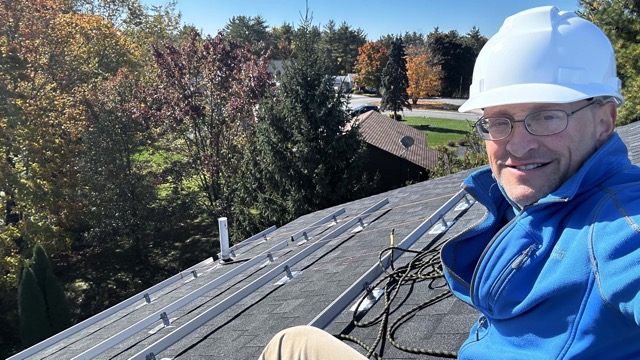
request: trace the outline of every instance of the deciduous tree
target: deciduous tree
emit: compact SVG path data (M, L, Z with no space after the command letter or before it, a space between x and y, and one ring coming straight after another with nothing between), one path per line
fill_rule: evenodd
M170 45L163 49L157 48L155 52L156 63L161 75L158 83L148 88L148 95L154 99L149 109L151 117L164 129L166 134L175 134L171 144L174 153L183 156L186 167L182 179L196 186L202 197L202 203L207 209L211 219L230 214L230 207L236 185L235 179L245 147L252 140L255 121L255 106L271 85L271 77L267 70L269 65L268 59L254 57L243 47L221 33L213 38L202 39L199 33L193 32L189 38L178 47Z
M440 65L436 65L431 57L430 50L426 47L421 48L412 48L407 57L407 75L409 82L409 86L407 91L411 98L414 105L418 103L418 99L430 96L438 96L441 84L442 74Z
M91 202L82 215L86 226L82 239L83 246L91 246L107 253L117 250L129 253L140 260L136 263L140 266L148 265L149 256L145 256L145 250L149 245L148 229L153 221L151 213L156 195L154 186L157 182L155 173L148 168L143 168L144 163L138 160L141 156L153 143L155 134L149 123L145 123L142 116L138 116L143 110L144 104L137 89L141 86L142 80L129 70L121 69L115 76L96 86L94 91L87 94L85 105L87 109L86 126L83 136L83 148L79 166L83 188L78 190Z
M69 245L72 239L66 231L72 228L82 210L82 200L78 196L79 181L78 162L86 110L83 104L84 94L95 84L105 79L131 60L130 44L102 17L69 12L63 1L23 2L3 2L2 10L15 26L2 28L5 32L0 39L2 53L14 54L14 66L22 67L20 72L1 74L14 96L6 101L14 111L2 119L2 153L6 155L3 169L8 181L3 190L10 198L13 204L9 218L18 221L0 229L0 233L9 234L11 228L18 229L21 237L27 234L30 241L54 244L53 249L62 249Z
M45 244L52 254L68 253L72 251L72 244L82 236L84 215L92 200L83 191L86 187L81 172L87 117L87 94L96 89L99 84L112 76L122 67L135 67L139 55L134 45L109 21L100 15L80 13L67 0L44 0L32 1L8 0L0 2L0 16L3 20L0 32L0 149L3 155L0 164L0 192L3 214L0 230L0 312L4 326L0 335L4 340L0 352L6 351L5 344L12 342L6 333L17 333L17 313L11 309L15 307L19 265L36 242Z
M359 53L355 69L357 76L356 82L359 85L375 89L377 94L382 84L382 73L384 68L388 61L388 50L378 43L368 42L358 49Z

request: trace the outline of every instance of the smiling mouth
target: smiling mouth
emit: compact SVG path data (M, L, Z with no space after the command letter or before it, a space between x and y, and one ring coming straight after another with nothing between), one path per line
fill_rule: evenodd
M539 164L531 164L516 166L508 166L508 167L520 170L530 170L538 168L543 166L547 164L537 163Z

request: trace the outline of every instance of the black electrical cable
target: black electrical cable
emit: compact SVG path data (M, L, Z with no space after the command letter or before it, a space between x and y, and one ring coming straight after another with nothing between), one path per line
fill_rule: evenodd
M401 288L405 285L413 285L418 282L427 281L437 281L443 278L442 268L440 260L440 248L438 247L424 251L409 250L391 246L381 251L379 255L379 263L384 268L382 260L386 253L391 252L389 268L384 270L385 275L374 284L366 289L366 293L356 305L356 309L360 308L364 300L371 295L375 288L383 284L384 305L381 311L369 321L357 321L358 310L354 312L352 324L357 327L369 327L379 324L378 332L373 344L367 345L361 340L353 336L345 334L336 335L339 339L354 342L366 350L368 358L382 359L384 346L380 346L380 351L376 352L384 336L392 346L406 352L440 357L457 358L457 352L448 351L426 348L420 348L404 346L397 341L394 336L397 330L420 311L452 295L450 291L446 290L402 314L389 324L391 314L393 313L392 304L397 297ZM417 254L408 264L395 268L393 251L398 251Z

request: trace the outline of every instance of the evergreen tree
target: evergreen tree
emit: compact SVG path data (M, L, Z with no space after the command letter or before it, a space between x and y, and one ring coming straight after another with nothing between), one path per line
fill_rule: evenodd
M397 112L402 110L405 107L411 110L410 98L407 92L409 85L409 81L407 75L407 66L405 53L402 38L396 37L392 43L388 61L382 73L382 80L385 91L381 100L381 110L391 110L394 114L394 119L397 119Z
M21 323L25 323L25 328L21 325L21 329L39 325L38 333L32 337L26 333L34 330L25 330L21 335L25 343L37 342L62 330L71 325L71 313L63 290L54 274L52 265L44 249L39 243L33 248L33 255L29 266L25 266L21 277L19 298ZM32 288L31 281L35 283L37 290ZM29 295L30 299L24 298Z
M407 31L402 35L403 43L407 49L417 48L421 48L425 46L426 44L426 39L424 35L422 33L418 33L414 31L410 33L410 32Z
M46 275L48 271L52 271L52 265L44 249L41 244L36 244L33 249L33 253L31 261L30 266L33 271L39 287L45 297L46 302L46 293L44 292L46 287L45 283Z
M446 33L440 32L437 26L433 32L428 35L428 46L434 58L436 64L441 66L444 75L440 90L441 96L452 97L466 97L472 80L473 69L477 55L487 39L481 35L478 28L474 27L465 36L461 36L457 31L453 30Z
M71 312L64 292L57 279L51 270L48 270L45 275L45 287L44 292L45 296L49 322L50 322L53 334L57 333L71 326Z
M364 174L365 146L357 127L347 127L350 117L346 110L348 98L342 90L333 88L333 79L327 71L329 63L319 41L320 33L307 17L296 32L296 45L289 62L285 64L280 83L274 96L261 104L256 132L256 140L248 151L244 162L240 193L234 209L246 235L263 229L268 226L285 223L303 214L343 202L367 194L372 187Z
M28 347L50 336L52 332L52 328L47 317L45 300L37 281L36 276L33 271L29 266L25 266L21 278L18 295L19 303L20 331L20 335L23 347Z
M616 55L617 67L617 74L622 82L622 92L625 102L619 110L617 123L622 125L640 120L640 60L640 41L640 1L612 0L582 0L578 3L583 7L582 16L598 25L608 36L612 43Z
M246 47L252 51L253 55L259 57L265 54L274 44L265 19L260 16L253 17L240 15L232 17L225 26L223 31L226 35L226 40L233 40L242 46Z

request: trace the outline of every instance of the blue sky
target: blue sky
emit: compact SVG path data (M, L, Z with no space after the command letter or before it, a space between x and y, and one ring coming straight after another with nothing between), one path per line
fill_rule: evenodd
M519 11L536 6L554 5L563 10L574 11L578 9L578 0L556 0L552 2L540 0L381 0L307 0L315 25L324 26L331 18L338 25L345 21L353 28L362 28L367 35L368 40L373 41L386 34L400 34L413 31L429 34L437 25L441 31L457 30L461 34L466 34L475 24L483 35L489 37L496 33L505 18ZM214 35L226 25L231 16L262 16L269 26L279 26L286 22L298 25L305 10L305 0L177 0L177 10L181 12L183 23L193 25L205 34ZM141 0L144 5L165 5L168 0Z

